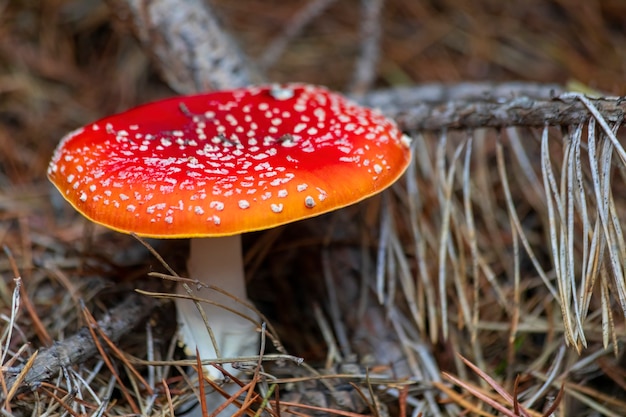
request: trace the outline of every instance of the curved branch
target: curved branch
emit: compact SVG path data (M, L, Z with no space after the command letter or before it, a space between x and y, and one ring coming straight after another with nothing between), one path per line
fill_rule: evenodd
M151 54L155 62L169 86L179 93L186 94L202 91L217 90L245 86L257 81L257 75L253 72L252 67L231 36L220 25L214 11L205 0L107 0L111 8L118 17L129 24L146 51Z

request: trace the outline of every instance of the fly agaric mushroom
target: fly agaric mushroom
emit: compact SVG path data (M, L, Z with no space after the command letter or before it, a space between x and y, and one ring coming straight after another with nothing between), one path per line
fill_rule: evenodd
M376 111L358 106L345 98L324 88L302 84L290 84L253 87L166 99L141 106L97 121L68 134L56 148L47 176L66 199L88 219L117 231L158 238L192 238L187 272L198 282L220 288L240 299L246 300L240 234L265 229L328 212L355 203L383 190L402 175L410 160L409 139L401 133L393 122ZM217 353L197 307L190 300L177 298L176 302L182 340L189 353L199 352L201 359L230 358L257 353L258 337L253 322L215 305L202 303L217 344ZM250 312L230 299L199 286L192 291L200 298L223 304L243 315ZM214 380L223 376L211 366L208 373Z

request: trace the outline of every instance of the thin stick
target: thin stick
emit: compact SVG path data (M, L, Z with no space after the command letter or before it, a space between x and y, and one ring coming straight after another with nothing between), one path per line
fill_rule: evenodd
M381 11L383 6L384 0L361 0L361 8L362 12L360 30L360 37L361 41L360 50L360 55L357 61L349 89L350 92L357 95L361 95L370 89L376 75L376 69L380 55L381 21Z
M282 32L270 44L263 53L259 59L259 65L264 69L271 67L280 57L291 41L314 19L337 0L311 0L309 3L293 16L288 19L287 25Z

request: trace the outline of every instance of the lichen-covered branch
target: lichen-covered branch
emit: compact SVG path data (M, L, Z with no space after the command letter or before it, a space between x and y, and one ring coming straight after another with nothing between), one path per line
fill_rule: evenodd
M119 19L127 22L132 28L147 53L151 54L155 62L169 86L179 93L183 94L245 86L257 81L249 64L234 40L220 25L214 11L206 0L108 0L109 5Z
M370 92L360 100L365 104L385 110L396 108L406 108L423 102L436 103L455 101L504 100L523 96L547 100L565 92L562 85L516 81L518 82L470 82L448 83L430 83L376 90Z
M521 126L568 125L583 123L590 117L590 113L583 103L573 97L561 97L564 92L563 88L557 85L526 83L462 83L448 85L436 84L376 91L359 98L358 101L365 105L378 108L389 116L395 119L404 130L436 131L444 129L468 129L490 127ZM607 122L614 122L622 120L626 112L626 99L621 97L606 97L590 100Z

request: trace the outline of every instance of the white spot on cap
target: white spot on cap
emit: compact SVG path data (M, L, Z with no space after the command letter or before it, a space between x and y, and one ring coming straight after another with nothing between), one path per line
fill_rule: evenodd
M278 196L278 197L282 198L287 197L288 194L287 190L283 189L279 190L277 194Z
M166 205L164 203L161 203L153 205L147 207L146 209L147 213L152 214L156 211L154 210L162 210L164 209Z
M87 200L87 194L83 192L82 192L79 198L80 198L81 201L84 202Z
M283 87L279 85L273 85L270 90L270 95L277 100L286 100L291 98L294 96L294 92L293 88Z
M307 189L308 187L308 185L303 183L304 184L298 184L297 187L297 191L300 192L301 192Z
M318 187L316 187L319 192L318 198L320 201L324 201L327 197L327 193L322 189Z
M224 203L219 201L212 201L209 203L209 207L215 209L219 211L222 211L224 208Z
M271 204L271 209L274 213L278 213L282 212L283 208L283 204Z
M250 207L250 203L246 200L239 200L238 205L241 209L246 209Z
M311 208L315 207L316 204L314 198L311 196L306 196L305 199L305 205L307 208Z
M373 167L376 174L380 174L382 172L383 168L378 164L374 164L374 167Z

